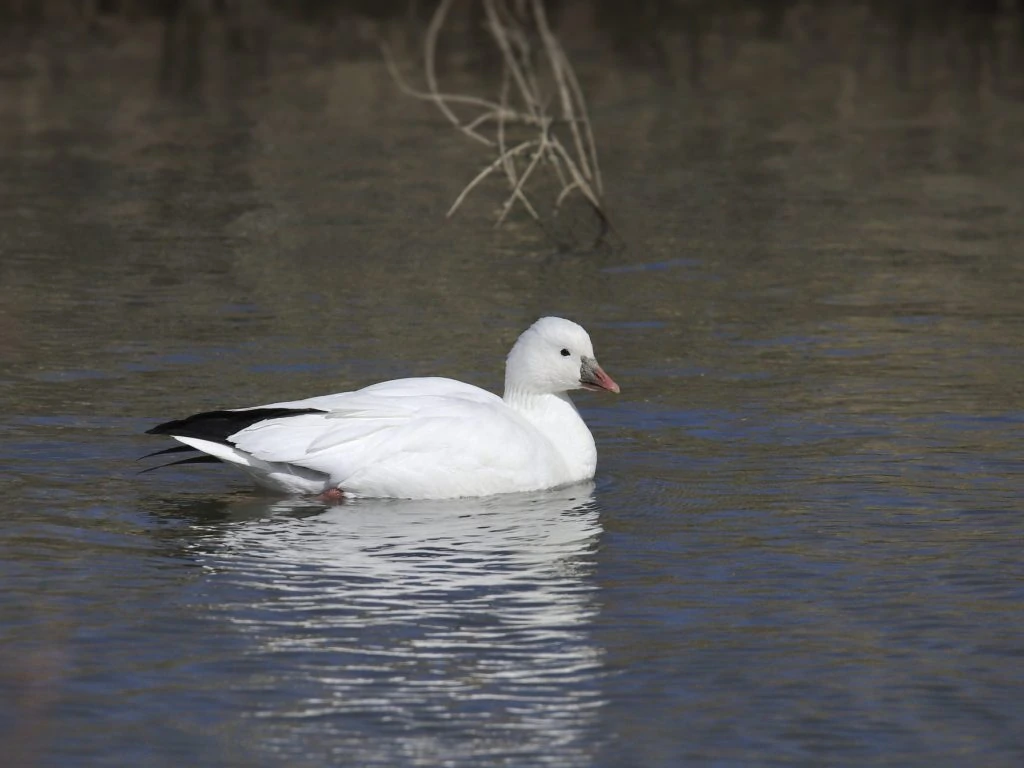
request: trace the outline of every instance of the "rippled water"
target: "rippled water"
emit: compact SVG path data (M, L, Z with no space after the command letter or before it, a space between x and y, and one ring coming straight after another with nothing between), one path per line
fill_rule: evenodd
M694 43L691 26L665 24L653 51L609 36L604 17L568 12L562 22L591 98L618 247L560 252L526 220L491 230L502 188L485 189L450 222L443 213L484 160L427 107L400 99L358 24L333 41L288 27L263 63L211 49L193 84L160 74L145 36L68 47L45 39L3 57L0 111L0 454L6 503L0 526L0 736L14 764L37 765L912 765L1018 766L1024 758L1024 580L1021 448L1024 357L1024 105L1018 16L891 32L888 19L822 8L766 30L745 17L714 17ZM135 457L165 445L141 433L155 422L190 412L336 391L399 375L444 374L499 388L503 355L521 329L545 312L571 316L590 328L602 363L623 387L622 396L578 396L600 446L596 484L540 494L450 503L362 502L336 508L257 495L223 467L176 467L138 477ZM859 23L866 32L853 45L840 32ZM475 84L455 60L444 74Z

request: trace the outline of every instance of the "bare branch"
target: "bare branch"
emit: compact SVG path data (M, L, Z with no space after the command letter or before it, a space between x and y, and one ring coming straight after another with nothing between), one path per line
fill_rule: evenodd
M518 201L537 222L545 225L528 195L527 188L546 167L559 184L552 211L557 213L569 195L578 192L594 209L601 222L601 238L610 226L601 205L602 183L591 122L579 80L547 18L543 0L481 0L488 32L502 58L502 78L497 102L470 95L441 93L435 69L439 39L455 0L440 0L427 28L424 43L424 69L426 91L411 87L401 76L387 48L382 46L385 63L402 93L432 102L452 125L475 141L495 149L497 156L464 187L446 214L452 216L472 191L491 174L501 173L510 187L495 224L503 224ZM510 146L508 128L511 123L524 124L535 136ZM474 113L464 120L453 108ZM564 123L568 125L568 136L558 128ZM567 143L558 138L561 132Z
M425 74L429 93L436 95L439 91L437 82L435 65L437 40L453 0L441 0L428 26L424 43L424 54ZM436 103L441 112L445 115L454 126L460 127L461 123L456 115L451 111L443 100L437 100Z
M382 56L393 79L402 92L414 98L433 102L442 112L446 114L456 127L471 138L488 146L493 146L493 142L476 131L477 120L466 125L462 124L454 114L447 106L448 102L465 104L480 107L492 111L499 109L498 105L481 98L471 96L418 91L411 86L403 79L394 62L386 43L381 43ZM488 113L484 112L485 118Z
M565 73L573 95L578 105L581 116L575 120L582 124L586 137L586 141L593 170L595 183L598 193L602 193L603 185L597 157L596 145L592 131L592 127L582 90L574 71L563 50L562 55Z
M511 194L504 205L498 220L495 226L501 226L512 207L516 199L521 197L525 200L521 191L525 183L533 172L544 153L545 145L542 143L532 157L530 162L514 187ZM539 219L535 211L531 211L535 219ZM530 209L529 205L526 206Z
M554 79L558 88L564 117L568 120L580 162L580 167L587 179L593 178L588 155L584 148L577 121L572 96L565 71L567 61L559 43L548 26L543 0L533 0L534 16L546 50Z
M505 162L506 158L520 153L538 144L537 140L530 140L522 143L504 153L484 169L465 187L451 207L446 215L449 218L461 204L470 191L474 188L485 178Z
M573 191L579 188L579 186L576 181L564 186L556 200L555 207L556 210L560 208L566 197Z

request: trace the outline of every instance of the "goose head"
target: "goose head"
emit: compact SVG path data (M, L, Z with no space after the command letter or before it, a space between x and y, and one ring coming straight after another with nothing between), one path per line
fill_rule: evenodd
M554 317L545 317L538 320L520 336L507 357L505 383L506 395L513 391L534 394L558 394L577 389L618 393L621 389L604 371L597 361L589 335L580 325L565 319Z

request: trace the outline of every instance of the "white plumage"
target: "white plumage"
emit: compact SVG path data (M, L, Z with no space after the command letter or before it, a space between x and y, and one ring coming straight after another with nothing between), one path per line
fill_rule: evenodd
M502 398L472 385L445 378L409 378L379 383L360 390L245 409L210 412L159 425L149 432L170 435L187 446L244 470L262 487L289 493L342 493L346 496L440 499L539 490L591 479L596 467L595 441L566 392L581 388L620 391L595 360L591 340L584 329L571 321L550 317L538 320L518 338L506 361L505 392Z

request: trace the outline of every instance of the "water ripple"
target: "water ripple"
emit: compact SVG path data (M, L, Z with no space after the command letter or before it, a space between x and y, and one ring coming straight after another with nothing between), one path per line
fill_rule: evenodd
M588 631L597 612L591 555L602 531L590 485L558 491L496 499L450 502L355 502L312 517L291 517L287 503L267 510L272 515L235 523L193 541L192 555L238 598L215 607L225 622L246 637L246 661L262 686L280 685L294 691L288 698L267 697L252 713L275 733L266 741L280 757L308 755L304 732L296 723L310 722L356 750L365 764L429 764L442 752L452 761L523 757L567 766L583 762L599 739L597 719L602 706L603 653Z

